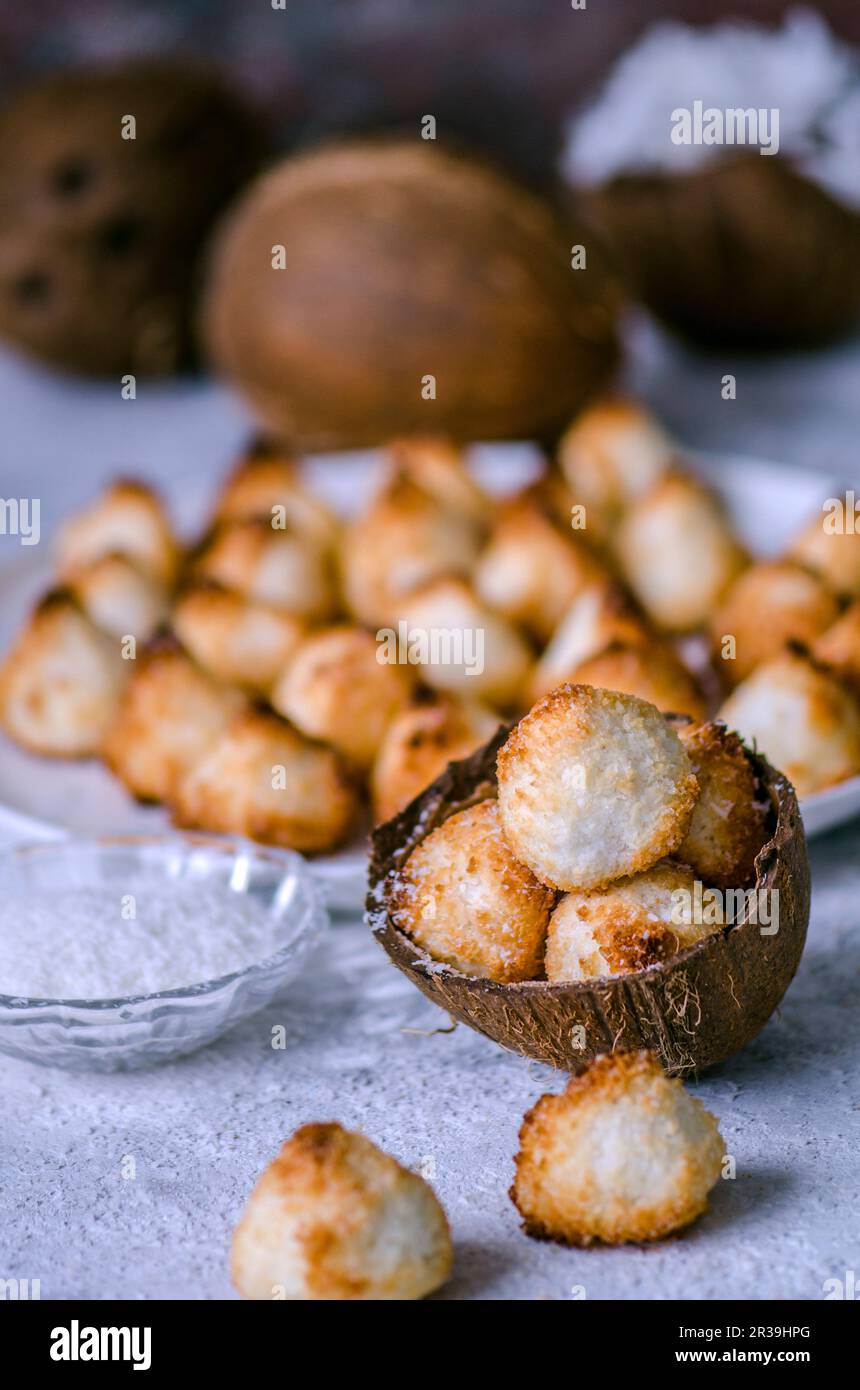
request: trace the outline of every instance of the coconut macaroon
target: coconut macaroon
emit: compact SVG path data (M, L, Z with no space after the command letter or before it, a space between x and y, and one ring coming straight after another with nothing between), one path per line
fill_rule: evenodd
M92 505L75 513L61 528L57 543L57 560L60 574L66 579L82 567L106 555L121 554L133 560L141 570L165 587L170 587L175 580L180 560L180 551L162 501L152 489L137 480L123 479L112 484Z
M651 619L666 631L688 632L704 624L732 581L747 563L747 556L731 531L721 505L706 486L690 477L675 473L665 476L626 513L615 535L615 554L629 585Z
M37 606L0 667L0 723L15 741L32 751L50 756L83 757L97 753L115 711L131 666L122 657L119 643L96 627L82 611L68 591L56 590L46 596Z
M409 706L394 717L384 733L371 774L371 791L375 823L387 821L405 806L443 771L449 762L465 758L490 738L498 726L498 717L479 703L458 700L452 697L437 696L433 700Z
M273 714L251 711L240 714L210 740L178 780L172 800L174 822L181 827L242 835L266 843L310 853L333 850L347 838L358 809L357 793L334 750L311 741Z
M818 573L836 593L852 596L860 595L860 516L853 501L843 497L829 499L794 540L788 551L788 557Z
M605 568L582 542L562 533L533 502L518 498L504 507L474 570L473 581L478 596L491 607L513 622L524 625L541 643L549 639L579 593L588 585L605 573Z
M106 764L135 797L144 801L167 801L171 796L183 772L200 757L243 704L242 694L210 679L177 644L163 641L130 663L131 675L117 703L101 749Z
M652 644L655 640L653 632L635 610L628 596L619 584L609 581L600 581L589 586L575 599L534 667L530 680L531 699L536 700L561 684L572 679L572 674L585 662L598 655L615 642L628 646Z
M68 587L92 621L110 636L120 640L129 636L140 642L147 642L167 618L169 606L167 591L161 583L124 555L114 553L102 556L76 569L68 581Z
M333 1123L304 1125L286 1143L258 1180L232 1238L231 1271L234 1286L245 1299L315 1301L420 1299L438 1288L450 1275L453 1249L445 1213L428 1183L362 1136Z
M815 574L789 561L767 561L757 563L738 576L725 595L711 620L711 637L716 656L724 658L719 664L730 684L734 684L746 678L754 668L775 654L790 640L808 643L834 622L839 610L838 600L827 584Z
M339 537L341 523L321 499L308 488L295 461L281 453L275 446L262 442L251 448L236 466L219 495L215 516L215 523L255 520L266 520L270 526L274 521L308 537L324 549L333 549Z
M699 684L668 644L655 639L650 645L614 643L576 668L569 677L572 683L586 684L635 695L655 705L661 711L686 715L695 719L703 719L706 714L706 702Z
M408 480L396 479L373 501L367 511L346 528L340 555L342 582L348 608L357 620L373 629L395 622L401 614L403 596L442 575L464 575L470 572L478 553L481 530L469 517L442 505Z
M688 864L703 882L721 889L744 888L754 878L756 857L767 837L768 809L760 799L753 767L738 735L716 720L702 724L680 727L678 731L689 757L699 785L699 794L688 833L678 850L678 857Z
M540 972L546 928L554 896L513 854L503 834L497 801L487 800L452 815L416 846L398 873L391 893L392 918L398 927L432 956L467 975L507 983L535 978Z
M448 438L430 436L408 436L392 441L387 449L394 475L409 480L444 508L469 520L480 529L485 526L490 499L469 472L465 464L462 451Z
M676 850L688 831L699 786L678 735L654 706L636 697L583 685L564 685L544 698L518 723L499 752L497 762L499 807L504 833L515 855L544 883L566 890L600 887L620 877L640 873Z
M671 441L654 419L642 406L625 399L606 399L582 413L567 430L559 445L558 462L576 503L586 507L586 528L597 538L608 539L615 524L631 503L645 494L670 466L675 449Z
M220 681L237 685L253 694L266 695L299 646L306 631L305 623L277 605L244 599L242 595L214 584L204 582L190 585L179 594L172 616L172 628L185 648L203 668Z
M741 734L747 744L753 744L790 779L799 795L804 797L860 773L860 702L839 676L798 649L789 649L758 668L734 690L719 712L719 718Z
M449 578L438 580L403 598L400 604L400 620L405 624L411 656L420 666L421 676L432 688L467 698L479 699L504 708L519 703L533 659L528 645L511 624L480 601L463 580Z
M860 691L860 600L856 600L845 611L811 646L812 653L819 661L830 666L857 690Z
M274 528L267 520L251 520L227 524L217 529L207 541L193 562L193 576L235 591L247 599L273 605L306 620L322 620L331 617L338 603L331 559L324 549L310 537L292 529Z
M333 745L353 766L366 771L373 761L388 724L410 697L413 684L412 668L380 661L381 648L372 635L360 627L341 625L314 632L302 640L270 695L273 706L307 735Z
M650 1052L598 1056L580 1075L571 1078L561 1095L544 1094L524 1119L511 1194L528 1235L576 1246L654 1241L690 1225L707 1207L707 1195L720 1177L725 1147L715 1118L675 1080L667 1078Z
M707 904L707 911L696 912L697 895L695 874L687 865L665 860L641 874L619 880L600 890L578 890L564 895L553 912L548 926L545 959L546 978L552 982L590 980L640 970L668 959L724 924L723 911L715 895Z

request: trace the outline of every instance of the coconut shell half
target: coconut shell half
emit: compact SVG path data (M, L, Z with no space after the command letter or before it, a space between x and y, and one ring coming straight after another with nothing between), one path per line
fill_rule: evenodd
M712 934L668 961L634 972L593 982L555 983L539 980L507 985L467 976L429 956L393 924L388 908L393 877L416 845L449 816L496 793L496 754L510 731L502 727L488 744L464 761L454 763L400 814L374 831L366 919L394 964L430 999L452 1016L511 1050L568 1071L576 1071L598 1053L651 1049L671 1075L684 1075L710 1067L737 1052L759 1032L779 1004L796 971L805 944L810 902L810 874L805 837L794 788L762 758L750 753L762 796L772 807L771 834L756 859L756 889L779 890L779 930L766 936L756 922L745 920Z

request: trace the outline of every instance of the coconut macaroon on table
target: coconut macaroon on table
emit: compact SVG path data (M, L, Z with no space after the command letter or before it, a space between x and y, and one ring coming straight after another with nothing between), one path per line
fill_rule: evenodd
M543 1092L562 1090L561 1073L511 1054L465 1027L455 1028L388 961L356 916L340 918L307 971L280 999L221 1039L185 1059L145 1071L104 1075L57 1072L0 1056L5 1116L0 1182L4 1197L6 1257L16 1270L41 1283L42 1298L225 1298L231 1296L227 1256L231 1232L258 1175L288 1134L307 1121L333 1119L362 1132L431 1182L450 1218L455 1244L454 1275L436 1297L457 1299L820 1298L857 1265L856 1212L860 1209L858 1049L860 826L856 821L812 840L813 910L805 958L777 1014L743 1051L688 1085L717 1118L736 1176L716 1186L708 1213L683 1236L649 1248L570 1250L527 1239L508 1197L520 1119ZM146 390L131 408L110 388L62 385L18 363L0 361L0 400L7 426L0 449L0 494L41 497L45 545L61 519L122 467L164 489L173 511L208 495L246 435L247 421L223 393L198 384ZM860 361L860 344L815 363L750 367L737 403L720 402L718 368L681 357L649 332L632 336L632 384L650 398L657 369L672 395L654 404L682 440L703 449L784 459L851 478L856 467L852 391ZM63 764L44 764L60 823L69 811ZM9 536L0 538L0 565L16 565L24 552ZM799 394L823 407L790 415L785 404ZM63 468L57 467L56 442L62 426Z

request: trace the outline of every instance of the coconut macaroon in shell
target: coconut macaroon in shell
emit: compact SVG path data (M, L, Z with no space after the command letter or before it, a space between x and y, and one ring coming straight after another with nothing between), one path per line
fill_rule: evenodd
M498 727L498 717L479 703L443 696L436 696L431 700L412 705L400 711L391 721L385 731L371 772L371 789L375 822L379 823L389 819L441 773L450 761L466 757L488 739Z
M180 560L180 551L163 504L158 496L146 485L135 480L123 479L113 483L93 504L76 512L61 528L56 547L59 572L65 578L72 576L77 569L105 556L115 554L125 555L136 563L141 570L165 587L170 587L175 580Z
M857 512L857 505L844 498L828 499L820 513L813 517L792 543L787 553L788 557L819 574L836 593L852 596L860 595L860 516Z
M665 476L626 513L614 536L614 552L625 577L647 614L661 629L686 633L704 624L734 578L747 564L746 554L732 533L719 502L706 486L689 476L673 473Z
M257 519L226 524L218 529L204 544L192 563L192 578L206 580L237 592L247 599L275 605L299 618L314 621L329 618L338 604L331 558L324 548L309 536L296 530L273 527L271 520Z
M416 1300L436 1290L449 1276L452 1263L451 1239L444 1211L429 1185L361 1135L330 1123L304 1125L289 1139L258 1180L232 1238L231 1269L234 1286L247 1299L317 1301L358 1300Z
M563 889L599 887L621 877L641 872L677 849L689 827L698 787L687 755L676 733L653 705L633 696L582 685L565 685L544 698L519 722L498 754L499 809L504 833L514 853L546 884Z
M705 697L696 680L669 645L656 638L651 643L631 645L617 642L575 668L569 677L572 683L591 685L634 695L653 704L663 712L683 714L695 719L704 719L706 712Z
M640 970L668 958L723 925L723 912L717 901L709 905L702 922L695 921L696 883L694 872L686 865L666 859L642 874L618 880L602 890L579 890L566 894L554 909L548 926L545 959L546 978L551 981L588 980Z
M720 719L756 746L790 778L800 796L810 795L860 773L860 703L852 690L835 673L798 648L788 650L758 668L731 693L719 712Z
M670 466L675 450L671 441L653 417L637 402L611 397L592 406L579 415L563 436L558 446L558 463L570 489L572 502L586 508L586 531L598 539L609 540L614 526L630 504L647 493Z
M309 853L324 852L344 843L359 809L357 791L333 749L308 740L286 722L267 712L253 711L240 714L211 739L179 780L172 799L173 821L181 827L246 836L262 842Z
M790 640L809 642L835 621L839 611L838 599L826 583L815 574L789 561L768 561L755 564L738 576L722 600L711 620L712 643L719 659L727 638L733 638L733 657L717 661L728 683L735 684L746 678L755 667L776 654Z
M106 765L138 800L162 802L171 797L181 776L207 748L245 702L240 693L213 680L173 641L159 642L128 665L133 669L114 711L101 750Z
M488 800L457 813L428 835L400 868L393 890L392 915L398 927L432 956L467 975L505 982L534 978L540 971L547 923L554 896L513 854L503 835L497 801Z
M434 689L468 698L483 700L503 708L519 704L531 663L531 652L525 641L511 624L480 601L464 581L452 578L438 580L403 598L399 606L399 618L405 623L410 639L426 637L430 644L426 659L420 661L420 676Z
M133 664L122 659L119 642L95 627L66 589L50 592L36 607L0 667L0 723L12 739L29 750L49 756L84 757L96 754L113 717Z
M525 1117L520 1132L515 1177L510 1193L528 1235L577 1246L653 1241L685 1228L706 1210L708 1194L720 1177L725 1147L715 1118L675 1080L668 1079L651 1053L639 1052L598 1056L583 1073L571 1078L563 1094L544 1094Z
M190 585L179 593L172 615L172 626L181 643L200 665L218 680L237 685L253 694L266 695L300 644L306 632L304 622L276 605L244 599L242 595L213 583L202 582Z
M271 693L272 706L310 737L332 744L352 765L365 770L372 764L388 724L409 698L413 684L412 668L378 661L381 649L373 636L362 628L340 625L309 634L298 647Z
M753 768L739 737L719 722L679 727L678 732L688 754L699 785L699 794L688 833L677 852L680 859L687 863L704 883L723 889L744 887L754 878L756 858L766 838L768 809L761 798Z
M574 600L536 664L530 679L530 693L532 700L536 700L561 684L572 679L572 674L580 665L601 653L611 644L618 642L627 646L652 644L656 639L650 627L635 609L628 595L621 585L611 580L602 580L587 587Z

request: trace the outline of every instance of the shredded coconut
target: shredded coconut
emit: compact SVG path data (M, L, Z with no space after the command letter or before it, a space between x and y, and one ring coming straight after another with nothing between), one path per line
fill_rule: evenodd
M724 145L674 144L669 136L672 111L701 102L705 108L776 109L779 113L779 150L803 173L849 204L860 207L860 65L856 51L835 37L822 17L810 9L792 10L777 30L733 20L700 30L674 21L657 22L618 60L594 103L570 120L562 165L564 174L573 184L594 185L621 173L653 170L686 171L727 152Z
M162 879L138 878L123 886L123 894L108 887L76 888L62 894L50 889L11 895L0 903L0 993L28 998L97 999L135 996L201 984L242 969L275 954L284 945L284 927L250 897L213 884L177 883L168 887Z

